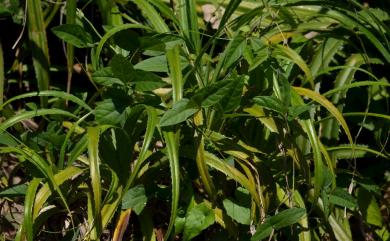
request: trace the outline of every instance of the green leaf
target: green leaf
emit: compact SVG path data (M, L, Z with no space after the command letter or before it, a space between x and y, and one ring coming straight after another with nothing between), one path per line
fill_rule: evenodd
M8 197L23 196L26 194L27 188L27 184L19 184L14 186L8 187L0 191L0 197Z
M286 110L285 109L283 106L282 102L277 98L273 96L258 96L253 98L254 102L258 105L269 110L280 113L280 114L284 114Z
M133 80L135 74L134 71L133 65L123 56L119 54L113 57L110 64L114 76L121 80L123 83L127 83Z
M240 187L238 187L235 192L235 196L234 199L227 199L223 200L223 205L228 215L229 216L239 223L246 225L249 225L251 221L251 197L248 190L244 188Z
M123 85L123 83L120 79L115 76L111 67L106 67L96 71L92 74L92 78L95 83L105 86L110 87L114 85Z
M262 224L257 228L256 232L251 239L251 241L255 241L263 239L267 237L271 234L273 228L277 230L294 224L300 221L306 214L306 209L304 208L289 208L291 209L284 210L277 214L269 218Z
M183 99L175 103L172 108L165 112L160 121L160 126L164 127L165 126L171 126L182 122L186 120L191 116L196 113L199 109L198 107L194 106L194 104L187 99Z
M262 240L271 235L273 228L269 220L267 220L256 229L256 233L251 237L251 241L258 241Z
M233 80L231 81L229 94L228 92L223 99L222 98L221 104L225 113L228 112L232 111L237 108L240 104L243 91L244 83L244 78L242 75L241 77L237 77Z
M167 85L167 83L163 81L160 77L153 73L140 70L136 70L136 74L134 79L133 82L135 85L135 90L138 91L152 91L159 88L163 87Z
M214 223L215 219L214 211L210 209L205 203L201 203L193 208L187 213L184 227L183 240L185 241L190 240L198 235L205 229Z
M8 146L16 146L19 144L16 141L9 133L5 132L4 133L0 133L0 144L2 144Z
M284 210L270 218L269 220L271 224L274 228L278 229L289 226L295 223L296 223L306 215L306 209L304 208L289 208L291 209Z
M167 57L164 55L159 55L161 56L157 56L146 59L138 63L134 66L135 69L140 70L152 72L161 72L168 73L168 68ZM184 68L188 66L188 62L185 58L181 56L180 59L180 67L183 71Z
M96 121L100 124L108 124L115 125L121 122L125 116L124 117L125 112L128 107L126 107L126 103L121 102L120 100L110 98L96 103L97 105L94 111Z
M52 27L52 32L58 37L64 41L75 46L76 47L80 48L84 48L91 47L92 43L93 43L91 35L82 27L80 25L74 24L62 24L64 25L57 26L53 28Z
M168 67L167 60L165 55L160 55L162 56L157 56L146 59L138 63L134 66L135 69L140 70L152 72L163 72L167 73L168 71Z
M357 202L355 198L350 194L346 191L340 188L336 188L336 189L332 191L329 195L329 202L340 206L349 208L350 209L355 209L357 206Z
M236 203L237 201L229 199L225 199L224 201L223 199L223 205L226 211L227 215L239 223L246 225L249 225L251 220L250 219L250 208L242 206Z
M146 195L145 194L145 190L144 185L140 184L128 190L124 195L122 201L122 209L127 209L132 208L130 209L134 210L137 215L141 215L140 214L146 205L148 199Z
M207 86L196 93L191 99L191 101L204 108L210 107L215 105L218 103L223 102L221 104L228 108L224 111L229 111L235 108L239 102L242 94L243 78L238 77L234 79L229 79L213 83Z
M115 43L121 48L126 50L129 51L135 51L139 48L141 43L140 42L138 34L134 31L130 29L126 29L116 33L113 38Z
M357 197L359 208L362 214L364 221L368 223L369 224L375 225L379 227L382 227L383 223L382 215L378 204L376 200L374 195L365 189L364 188L360 188L358 192L358 197Z

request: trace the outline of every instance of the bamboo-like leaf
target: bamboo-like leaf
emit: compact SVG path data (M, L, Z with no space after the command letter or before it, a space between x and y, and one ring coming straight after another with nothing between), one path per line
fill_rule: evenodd
M199 53L200 49L200 37L198 25L198 17L196 11L196 1L194 0L179 0L177 3L177 7L179 10L179 17L181 26L181 30L186 38L189 40L191 48L193 53Z
M356 69L352 68L348 68L342 70L337 76L334 86L336 88L351 84L353 80ZM339 128L338 124L334 122L334 119L331 119L323 123L323 134L325 138L330 139L337 139L339 132ZM363 56L359 54L356 54L349 57L346 62L346 66L351 66L358 67L363 64L365 60ZM339 102L343 97L344 99L348 89L339 91L332 96L332 102L337 105L339 111L342 111L343 107Z
M324 169L325 169L322 158L321 153L321 144L318 136L314 127L313 121L309 119L305 120L301 120L299 121L307 135L311 144L311 148L313 149L314 171L314 180L312 183L314 186L314 201L318 198L325 179L324 174ZM301 99L295 91L294 87L291 91L291 100L293 105L300 105L304 104L303 100Z
M53 109L40 109L32 111L26 111L20 114L14 116L8 119L4 122L0 124L0 132L4 131L10 127L24 120L39 116L52 115L60 115L67 116L73 118L78 118L75 115L67 111L51 108Z
M1 39L0 41L0 107L3 103L4 96L4 92L5 78L4 73L4 64L3 49Z
M344 130L346 134L351 145L353 144L353 139L348 126L342 114L332 103L323 96L311 90L299 87L293 87L293 88L298 94L306 96L312 99L320 104L328 110L338 121Z
M167 152L170 164L171 177L172 185L172 193L171 208L171 212L169 224L165 235L163 240L167 240L171 234L176 219L180 194L180 178L179 174L180 170L178 146L178 138L177 133L171 132L163 132L164 138L166 144Z
M49 183L45 183L39 190L36 195L34 207L33 212L33 219L35 220L39 215L40 210L43 208L45 203L52 194L52 192ZM76 177L84 172L84 170L73 166L69 167L68 167L54 175L54 179L55 183L59 186L66 181Z
M92 111L92 109L89 105L79 98L71 94L62 91L46 90L47 91L31 92L19 95L16 96L9 99L1 105L0 106L0 110L1 110L7 105L16 100L32 97L36 97L40 96L41 97L46 96L62 98L62 99L71 101L75 103L89 111Z
M89 127L87 131L88 141L88 145L89 163L90 171L91 183L93 194L92 212L94 217L93 228L94 231L91 232L95 233L98 237L102 231L101 208L102 189L101 185L100 166L99 168L100 163L99 159L98 150L100 131L99 127Z
M169 32L169 28L153 6L148 3L148 1L140 0L132 0L141 10L144 16L148 18L155 31L159 33L164 33Z
M67 80L67 93L70 93L73 73L74 55L74 46L68 43L66 46L67 72L68 73ZM69 24L74 24L76 20L76 16L77 2L76 0L68 0L66 3L66 23Z
M276 57L283 56L283 55L298 65L306 75L306 81L308 81L313 89L314 87L314 82L312 73L310 69L306 63L298 53L292 49L286 46L280 45L276 45L275 47L277 51L276 50L275 55Z
M182 99L183 93L183 79L180 62L180 49L178 45L176 45L169 50L168 49L166 54L167 58L170 75L171 80L172 84L172 92L173 100L174 102L178 101Z
M35 202L36 193L41 180L37 178L34 178L30 183L26 193L25 201L24 206L24 219L23 224L27 240L28 241L32 241L34 240L33 223L34 223L33 218L33 210Z
M255 186L251 184L247 177L235 168L224 162L214 155L208 152L205 152L206 163L211 167L214 168L235 180L239 183L250 192L251 196L256 200L256 204L261 208L261 203L258 197L259 196L257 190Z

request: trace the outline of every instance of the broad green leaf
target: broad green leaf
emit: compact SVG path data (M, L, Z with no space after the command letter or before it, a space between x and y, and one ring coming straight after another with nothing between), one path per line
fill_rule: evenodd
M242 56L246 43L246 41L244 37L240 35L236 35L229 43L226 47L226 48L216 68L216 72L214 75L213 83L217 80L220 73L220 71L223 75L229 68L232 65Z
M284 114L287 110L283 105L281 101L277 98L273 96L256 96L258 97L254 97L253 100L257 105L269 110L272 111L282 114Z
M136 73L133 82L135 85L135 90L138 91L152 91L159 88L163 87L167 85L167 83L163 81L160 77L150 72L140 70L136 70Z
M135 51L139 48L141 43L140 42L138 34L134 31L130 29L125 29L127 30L123 30L116 33L113 38L115 43L116 44L121 48L131 52Z
M127 83L133 80L135 73L133 66L126 58L119 54L113 57L110 64L114 76L121 80L123 83Z
M27 188L27 184L19 184L17 185L11 186L0 190L0 197L8 197L23 196L26 194Z
M236 203L238 201L228 199L224 199L223 201L223 205L226 211L227 215L239 223L246 225L249 225L251 221L250 209L251 208L242 206Z
M212 210L204 203L200 203L202 204L197 205L194 207L187 213L184 227L183 240L186 241L190 240L198 235L205 229L211 225L215 222L215 216L213 210Z
M272 229L276 229L277 230L294 224L300 221L306 214L306 209L304 208L289 208L289 209L281 211L281 212L271 217L266 219L266 221L257 228L256 232L251 239L251 241L255 241L263 239L270 235L272 231Z
M272 234L273 228L269 220L267 220L259 226L256 230L255 234L251 237L251 241L260 241L266 238Z
M382 227L383 224L383 220L382 216L381 211L377 202L374 195L364 188L360 188L358 192L357 198L359 209L359 210L362 214L364 221L369 224L376 225L374 226Z
M141 184L140 184L128 190L124 195L122 199L122 209L127 209L132 208L130 209L134 210L137 215L141 215L140 214L146 205L148 199L145 193L145 189L143 185Z
M271 224L274 228L278 229L289 226L297 222L306 215L306 209L304 208L289 208L289 209L281 211L281 212L271 217L269 220Z
M249 225L251 222L251 197L249 193L245 188L240 187L239 186L235 192L234 199L229 198L223 200L223 205L225 209L227 214L236 221L240 223L245 225Z
M357 206L357 202L355 198L350 194L346 191L340 188L337 188L330 193L329 194L329 202L333 204L340 205L338 206L346 207L350 209L355 209Z
M98 123L101 124L108 124L115 125L121 122L125 116L125 112L128 107L126 107L126 103L121 102L120 100L109 98L110 99L105 99L102 101L96 103L97 105L94 111L95 118Z
M57 26L53 28L52 27L52 32L58 37L64 41L68 43L73 45L78 48L84 48L91 47L93 42L91 36L84 28L79 25L75 24L62 24L64 25Z
M167 73L169 72L167 58L164 54L159 56L151 57L140 62L135 65L134 66L135 69L150 72L162 72ZM188 62L184 57L180 57L180 69L184 69L187 65L188 67Z
M191 116L196 113L199 109L192 103L187 99L182 99L174 104L172 108L165 112L165 113L161 118L160 122L160 126L164 127L165 126L171 126L182 122L186 120Z
M210 107L215 105L218 103L227 108L223 110L227 112L235 108L239 102L241 97L243 84L243 77L238 77L233 79L229 79L213 83L203 88L194 95L191 99L191 101L204 108Z
M236 78L232 80L231 87L231 92L226 95L225 96L220 103L223 108L224 112L230 112L236 109L240 104L242 95L243 95L244 81L244 77L240 76L242 77L236 77Z
M106 68L102 68L96 71L92 74L92 78L94 82L100 85L110 87L114 85L124 85L124 84L119 78L115 76L111 67L104 67Z
M167 60L165 55L160 55L162 56L157 56L149 58L146 59L138 63L134 66L135 69L150 72L162 72L167 73L168 71L168 67Z

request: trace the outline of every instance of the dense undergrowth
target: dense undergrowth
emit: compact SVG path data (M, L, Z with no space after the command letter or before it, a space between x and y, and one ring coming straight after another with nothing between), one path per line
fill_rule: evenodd
M0 213L0 240L241 240L389 240L390 185L389 142L390 129L388 69L390 65L390 8L387 2L267 0L260 1L184 0L163 1L159 0L33 1L1 0L0 5Z

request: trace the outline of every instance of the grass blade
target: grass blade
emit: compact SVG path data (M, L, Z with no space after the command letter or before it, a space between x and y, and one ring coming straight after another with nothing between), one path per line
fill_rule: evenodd
M50 115L61 115L70 117L75 119L78 117L73 114L67 111L62 110L52 108L54 109L40 109L32 111L26 111L20 114L14 116L8 119L4 122L0 124L0 133L4 131L10 127L26 119L28 119L39 116Z
M1 39L0 40L0 107L3 103L4 96L4 92L5 78L4 73L4 64L3 51Z
M177 214L180 195L180 173L179 154L178 150L179 146L177 141L178 139L178 134L173 132L164 132L163 134L166 145L168 157L169 158L171 175L172 187L171 211L169 224L166 232L164 236L164 240L168 240L169 236L170 236L173 229Z
M7 100L4 104L0 105L0 110L1 110L7 105L16 100L32 97L34 97L41 96L39 97L48 96L62 98L62 99L69 100L75 103L89 111L92 111L92 108L86 103L82 100L75 96L64 92L63 91L59 91L47 90L48 91L31 92L19 95L11 98Z
M193 53L199 53L201 45L200 44L200 37L198 23L198 17L196 11L196 1L194 0L179 0L177 4L178 4L179 12L179 18L181 25L181 30L183 33L186 39L188 39Z
M34 67L39 89L40 91L49 90L50 74L49 70L50 68L49 53L46 34L41 2L41 0L26 0L27 7L28 29L30 41ZM47 107L47 98L41 96L41 107Z
M164 33L169 32L169 28L153 6L152 6L147 2L149 1L141 0L133 0L133 1L141 10L144 16L148 18L155 31L159 33Z
M24 208L24 219L23 224L27 240L28 241L33 241L34 239L33 224L34 224L33 217L33 210L35 202L36 193L41 180L37 178L34 178L30 183L27 190L25 199Z
M87 129L88 143L88 149L90 169L90 173L92 190L93 194L92 211L94 219L92 231L92 234L98 235L94 238L98 238L102 231L101 208L101 201L102 193L100 172L99 163L98 146L99 142L100 130L98 127L91 127Z
M344 130L346 134L351 145L353 144L353 139L348 126L342 114L332 103L323 96L311 90L299 87L293 87L294 90L300 95L306 96L322 105L324 107L335 117L340 124Z
M73 72L74 56L74 47L72 44L68 43L66 45L66 50L67 68L67 72L68 76L67 77L67 93L70 93ZM77 1L75 0L67 0L66 3L66 23L69 24L75 24L76 16Z
M183 91L183 78L180 66L180 49L178 45L175 45L173 48L168 50L166 54L172 83L173 101L174 103L182 99Z

